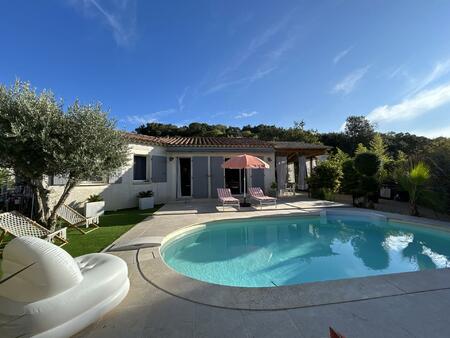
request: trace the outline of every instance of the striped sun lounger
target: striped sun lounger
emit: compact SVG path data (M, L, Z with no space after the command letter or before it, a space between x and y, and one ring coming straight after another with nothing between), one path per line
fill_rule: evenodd
M259 202L261 208L261 210L263 205L273 205L277 206L277 200L276 198L264 195L263 190L259 187L249 187L249 192L251 199L255 200L255 201Z
M226 188L217 188L219 203L221 203L224 211L225 204L226 205L233 206L237 206L239 210L240 208L240 204L239 200L231 195L231 193L230 189Z

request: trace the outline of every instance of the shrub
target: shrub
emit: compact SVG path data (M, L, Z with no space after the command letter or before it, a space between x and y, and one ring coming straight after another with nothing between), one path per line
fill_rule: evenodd
M377 154L370 152L365 152L357 155L354 160L354 167L359 175L358 180L359 181L358 188L353 197L356 195L362 196L364 198L362 204L363 207L373 207L372 201L376 202L378 197L377 194L378 190L379 182L376 176L380 170L380 166L381 162ZM372 202L368 205L369 200Z
M426 196L425 184L430 178L430 169L424 162L420 162L415 166L411 170L401 177L400 182L401 186L409 193L410 213L415 216L419 216L419 212L418 210L417 203Z
M340 180L342 176L342 171L339 165L333 162L329 161L324 161L319 164L314 168L312 173L308 180L308 183L311 189L312 196L317 198L324 199L333 199L333 195L337 192L340 186Z
M342 170L343 174L341 182L341 191L348 194L352 194L352 195L357 191L359 184L359 175L355 168L354 167L354 162L351 158L342 163Z
M368 176L372 176L376 175L380 167L380 163L381 163L379 158L375 153L369 152L365 152L357 155L356 156L354 162L354 166L357 171L362 175Z

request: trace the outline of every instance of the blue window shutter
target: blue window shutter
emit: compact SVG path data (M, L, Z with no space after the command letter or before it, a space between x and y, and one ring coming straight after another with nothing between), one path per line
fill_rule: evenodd
M158 183L167 182L167 158L164 156L159 156L156 155L152 156L152 182Z

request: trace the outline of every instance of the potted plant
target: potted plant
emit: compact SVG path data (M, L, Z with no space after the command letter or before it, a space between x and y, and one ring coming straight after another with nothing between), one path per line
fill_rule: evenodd
M277 184L276 182L272 182L272 183L269 190L268 195L272 197L276 197L277 195Z
M88 218L100 216L104 214L105 208L105 202L102 197L101 195L95 194L90 196L89 197L85 204L85 217Z
M154 207L154 202L153 191L149 190L150 191L143 191L138 194L139 205L139 209L141 210L150 209Z

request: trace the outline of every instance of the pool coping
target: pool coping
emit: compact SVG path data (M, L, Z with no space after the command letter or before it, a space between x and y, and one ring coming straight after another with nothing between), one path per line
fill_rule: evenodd
M141 276L149 283L170 295L199 304L230 309L268 311L292 309L350 302L434 291L445 289L450 289L450 268L398 273L345 279L313 282L294 285L271 287L253 287L255 288L227 286L208 283L182 275L169 267L161 258L159 249L141 249L136 252L136 262ZM446 222L418 219L423 222L417 222L417 218L408 216L377 211L347 209L333 209L333 213L350 213L360 215L366 215L370 213L374 215L381 215L395 221L412 223L418 226L424 226L446 231L450 231L450 224ZM175 236L181 233L210 222L200 222L181 227L167 234L163 240L162 245ZM273 215L239 218L241 220L247 220L259 218L300 216L297 212L286 215ZM315 216L320 215L320 210L306 211L302 209L301 216Z

